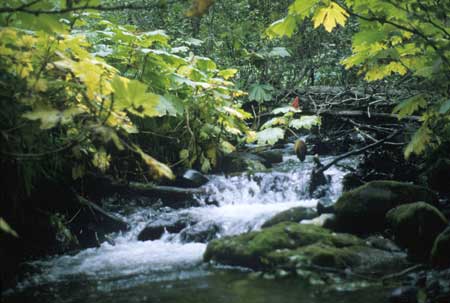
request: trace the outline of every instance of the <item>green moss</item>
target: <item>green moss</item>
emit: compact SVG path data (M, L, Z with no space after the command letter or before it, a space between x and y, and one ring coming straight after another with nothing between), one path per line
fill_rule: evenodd
M445 268L450 266L450 227L447 227L436 239L433 246L431 253L431 261L433 266Z
M427 261L434 241L438 234L444 230L447 225L447 220L441 212L433 206L423 202L418 202L399 206L389 211L386 216L387 223L392 228L397 243L408 250L410 257L418 261Z
M329 246L338 248L361 244L364 242L353 235L339 234L335 234L328 230L318 226L293 223L281 223L258 232L253 232L237 236L220 239L215 240L209 243L204 256L205 261L214 260L226 264L244 266L254 268L258 268L266 266L265 262L266 256L275 251L285 249L290 250L320 242Z
M374 181L366 184L351 191L345 192L338 200L335 205L335 210L337 218L337 230L340 231L362 233L368 233L384 230L384 217L389 210L399 205L420 201L424 201L432 204L436 204L437 198L435 194L426 188L406 183L391 181Z

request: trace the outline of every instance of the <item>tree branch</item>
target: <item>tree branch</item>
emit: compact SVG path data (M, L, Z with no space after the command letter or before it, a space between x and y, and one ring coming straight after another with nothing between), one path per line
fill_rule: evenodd
M74 7L68 7L60 9L31 9L30 7L41 0L36 0L18 7L0 7L0 14L5 13L14 13L19 12L37 15L44 14L51 14L49 15L57 14L61 14L86 10L110 11L114 11L127 9L134 10L147 10L152 7L149 5L128 4L115 6L95 5L86 5Z

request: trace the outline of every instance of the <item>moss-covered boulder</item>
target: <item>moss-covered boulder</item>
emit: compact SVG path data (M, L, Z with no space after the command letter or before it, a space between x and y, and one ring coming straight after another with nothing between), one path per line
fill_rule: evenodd
M295 272L300 266L323 266L335 268L362 267L375 262L381 263L400 254L384 251L371 247L364 241L355 236L348 234L337 234L318 226L293 223L281 223L274 226L258 231L211 241L208 245L204 257L204 261L213 261L224 264L247 267L255 269L269 271L281 268Z
M444 268L450 267L450 225L437 237L434 243L431 254L431 262L433 266Z
M423 202L414 203L401 205L389 211L386 216L387 225L392 229L395 242L402 247L407 249L410 257L415 260L420 261L424 261L428 260L434 241L439 234L444 230L447 225L447 220L444 216L438 209L431 205Z
M385 215L391 209L400 205L420 201L424 201L433 205L437 204L437 196L427 188L407 183L392 181L372 181L353 190L343 193L334 206L337 221L336 230L341 232L362 233L360 234L383 231L385 225Z
M300 207L295 207L279 213L274 216L266 221L262 226L262 228L266 228L277 224L283 222L299 222L302 220L309 220L314 218L318 215L316 211L312 208Z

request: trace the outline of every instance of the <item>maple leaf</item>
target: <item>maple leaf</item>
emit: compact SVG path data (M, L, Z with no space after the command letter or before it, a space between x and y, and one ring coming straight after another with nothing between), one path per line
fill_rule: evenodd
M323 24L327 32L331 32L339 23L341 26L344 26L349 15L344 9L334 2L331 2L329 6L320 9L313 19L314 23L314 28L316 28Z

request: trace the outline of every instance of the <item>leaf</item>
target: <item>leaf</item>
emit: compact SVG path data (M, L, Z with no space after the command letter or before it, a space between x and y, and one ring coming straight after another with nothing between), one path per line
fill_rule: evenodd
M168 95L164 96L159 96L159 102L157 106L156 107L157 112L159 112L160 116L166 116L164 115L175 116L179 116L183 115L184 111L184 107L182 103L178 98Z
M221 140L220 145L220 149L223 153L228 154L235 151L236 149L236 147L229 142L224 140Z
M267 144L272 145L274 144L284 137L285 132L283 129L279 128L269 128L256 133L256 137L257 135L257 141L259 145L263 145Z
M311 13L313 8L316 4L318 0L296 0L289 8L289 13L298 15L303 18L308 17Z
M64 111L60 111L52 108L48 106L41 105L32 111L24 113L22 117L33 121L40 120L41 123L40 128L44 130L52 128L56 126L60 123L63 124L67 124L73 121L73 117L83 112L82 108L70 108Z
M274 118L273 118L268 121L261 126L261 129L264 129L279 125L286 125L287 123L287 121L285 117L276 117Z
M288 15L288 16L271 24L267 30L266 31L267 36L272 39L277 37L281 37L285 36L290 37L292 36L297 26L297 23L295 17Z
M124 77L119 76L115 76L111 83L112 89L114 93L114 108L118 110L130 109L130 107L134 107L136 109L142 107L144 110L143 114L150 116L157 116L160 114L156 108L158 104L159 100L159 96L154 94L147 93L147 85L137 80L131 80Z
M450 109L450 99L441 104L439 111L440 114L446 114Z
M144 161L149 167L153 175L158 178L166 178L174 181L175 177L175 176L170 168L166 165L158 161L154 158L147 154L140 148L139 147L134 145L134 148Z
M319 25L324 25L326 31L330 32L338 25L345 26L346 20L349 15L344 9L334 2L330 2L329 6L320 9L313 18L314 28L321 26Z
M407 146L404 152L405 158L408 159L412 153L419 155L424 152L431 140L432 131L425 125L422 125L416 132Z
M252 84L249 89L249 100L254 101L260 102L261 103L266 101L270 101L272 99L272 95L271 92L272 92L274 88L270 85L264 84Z
M239 70L235 69L231 68L232 69L228 69L222 70L218 72L218 76L219 76L227 80L234 77L238 71Z
M18 235L15 230L11 228L9 224L1 217L0 218L0 230L17 238L18 236Z
M310 116L301 116L300 119L296 119L292 120L289 124L289 126L295 129L299 129L303 128L309 130L314 126L318 126L321 125L321 120L320 116L312 115Z
M281 114L285 114L290 112L294 113L298 113L302 111L299 109L294 108L293 106L283 106L285 107L280 107L273 110L272 113L272 114L276 115Z
M427 107L427 103L423 96L424 95L417 95L405 100L399 104L393 109L393 113L399 114L398 115L399 120L411 115L415 112L419 110L421 108L425 108Z
M281 57L279 58L289 57L291 56L287 49L283 47L275 47L268 53L269 57Z

